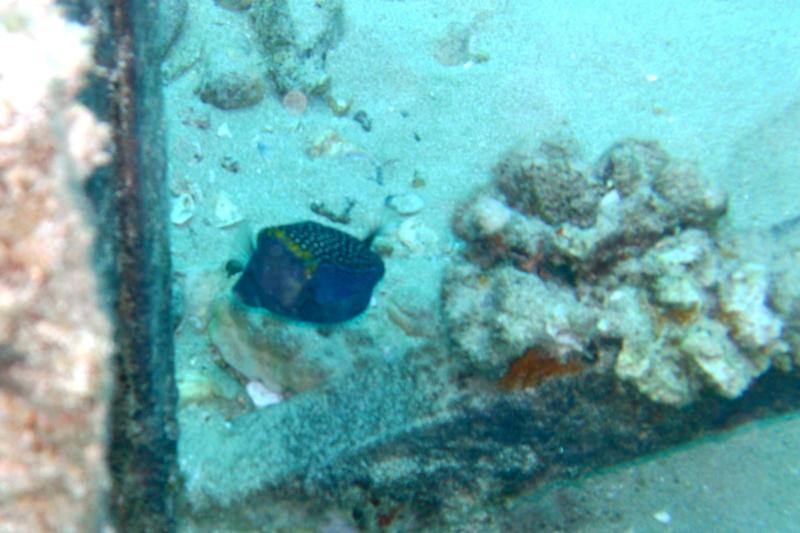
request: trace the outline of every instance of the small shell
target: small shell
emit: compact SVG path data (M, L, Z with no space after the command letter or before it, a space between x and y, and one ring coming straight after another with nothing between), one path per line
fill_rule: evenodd
M334 114L335 116L340 117L345 116L349 111L351 107L352 103L352 98L347 98L337 97L332 95L328 95L325 100L328 106Z
M232 202L225 192L218 195L215 207L215 215L216 219L215 226L219 228L225 228L236 224L242 221L243 217L238 208Z
M308 106L308 100L306 96L302 91L296 90L290 90L282 97L282 103L285 109L296 115L302 115L306 110Z
M435 232L431 228L421 223L416 217L412 217L405 220L399 227L396 234L397 238L408 250L414 254L421 254L434 252L438 244L438 238Z
M313 139L310 146L307 150L307 154L312 160L320 157L335 157L353 152L354 148L350 143L341 138L339 134L333 130L329 130Z
M412 193L396 195L388 197L387 204L399 214L406 216L415 214L419 212L425 207L425 203L423 199L417 195Z
M173 224L178 225L182 225L188 222L193 217L195 209L195 204L193 196L188 193L182 193L175 199L171 210L170 219Z
M246 384L246 392L256 408L261 408L279 403L284 400L280 394L269 389L259 381L254 380Z
M216 132L216 135L221 138L232 138L232 134L230 129L227 123L223 123L223 124L219 126Z

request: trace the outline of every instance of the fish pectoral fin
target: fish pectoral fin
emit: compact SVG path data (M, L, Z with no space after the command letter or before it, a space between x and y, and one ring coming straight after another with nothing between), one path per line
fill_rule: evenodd
M301 280L297 280L289 279L281 287L280 293L278 296L279 301L284 308L291 308L296 307L299 303L300 296L303 292L303 290L306 286L305 282Z

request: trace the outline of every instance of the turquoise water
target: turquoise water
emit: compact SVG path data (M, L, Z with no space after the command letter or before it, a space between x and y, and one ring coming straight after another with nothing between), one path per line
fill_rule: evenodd
M180 531L706 531L793 530L796 521L797 421L790 417L686 445L749 420L796 408L800 309L797 266L800 169L800 8L793 2L598 3L594 2L321 0L163 3L163 65L172 258L180 321L175 333L176 378L179 394L179 471L184 487ZM364 312L349 321L320 325L245 304L231 289L241 274L229 264L252 259L259 229L313 220L363 240L386 266ZM334 257L286 237L281 252L284 281L271 297L292 307L304 293L297 286L318 281L319 259ZM351 257L352 278L327 277L311 306L322 306L323 292L350 295L365 274Z

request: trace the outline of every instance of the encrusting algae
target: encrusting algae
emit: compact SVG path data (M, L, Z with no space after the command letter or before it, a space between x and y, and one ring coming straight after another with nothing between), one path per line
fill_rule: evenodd
M512 362L504 375L498 382L499 386L507 391L523 388L538 387L543 381L560 376L580 372L584 368L578 361L572 360L563 363L550 356L542 349L534 347L527 349L523 355Z

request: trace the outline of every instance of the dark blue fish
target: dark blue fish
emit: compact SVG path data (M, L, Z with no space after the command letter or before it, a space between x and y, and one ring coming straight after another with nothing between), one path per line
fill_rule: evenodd
M349 320L364 311L369 304L374 287L386 272L382 259L370 249L375 232L362 241L339 230L311 221L265 228L258 233L256 246L233 290L245 305L263 308L288 318L315 323L335 323Z

